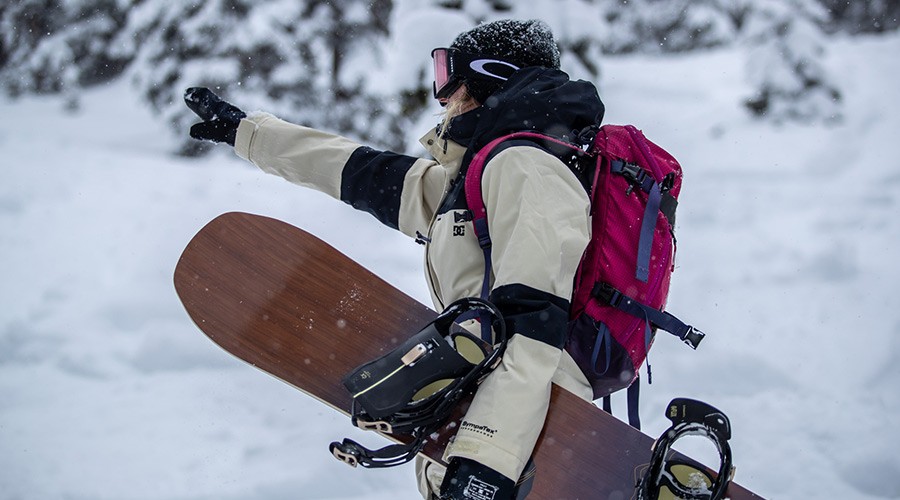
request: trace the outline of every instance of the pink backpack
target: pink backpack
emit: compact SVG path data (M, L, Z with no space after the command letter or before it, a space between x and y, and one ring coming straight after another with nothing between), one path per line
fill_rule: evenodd
M486 259L485 285L482 293L486 296L490 267L490 239L481 187L482 169L500 144L514 139L525 140L546 146L564 161L575 160L584 171L575 170L590 190L592 218L592 236L582 258L575 278L566 348L592 385L595 399L603 397L608 411L610 393L629 387L629 421L636 427L640 426L637 414L638 370L646 358L657 328L668 331L696 349L704 334L664 311L674 264L675 247L674 228L677 199L681 187L682 171L678 161L632 126L605 125L580 135L584 147L535 132L518 132L497 138L477 152L469 166L465 182L466 201L473 214L474 227Z

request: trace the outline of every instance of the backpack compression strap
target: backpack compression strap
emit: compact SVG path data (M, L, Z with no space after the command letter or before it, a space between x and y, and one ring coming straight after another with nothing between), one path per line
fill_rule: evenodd
M656 215L660 210L662 195L659 182L651 177L650 189L646 191L649 195L641 225L636 276L641 282L648 282L652 247L656 222ZM654 157L650 151L642 134L634 126L625 126L626 129L643 157L656 176L661 176L661 171Z
M608 305L635 317L644 319L646 323L651 324L676 336L693 349L697 349L705 334L694 327L685 323L670 313L661 311L642 303L627 295L606 283L597 283L592 290L591 295L597 299L600 303Z

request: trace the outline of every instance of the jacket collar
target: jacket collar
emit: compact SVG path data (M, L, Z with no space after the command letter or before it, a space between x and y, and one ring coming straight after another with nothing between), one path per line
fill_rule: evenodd
M448 138L442 138L438 136L436 127L420 138L420 142L424 147L449 173L453 178L458 172L467 149L466 146Z

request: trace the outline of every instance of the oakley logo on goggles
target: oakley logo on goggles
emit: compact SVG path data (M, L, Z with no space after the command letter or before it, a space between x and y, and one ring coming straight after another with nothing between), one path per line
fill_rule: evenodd
M466 78L492 79L506 81L519 67L508 62L491 57L471 54L450 48L436 48L431 53L434 63L434 80L433 87L435 99L447 99L459 88Z

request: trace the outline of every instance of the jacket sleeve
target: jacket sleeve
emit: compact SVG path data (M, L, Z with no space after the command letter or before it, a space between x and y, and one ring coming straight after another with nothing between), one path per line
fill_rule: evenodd
M293 183L318 190L371 214L383 223L414 237L417 231L425 232L443 194L447 175L443 167L435 161L417 158L387 151L379 151L342 137L299 125L292 124L265 113L254 113L241 121L235 141L235 153L240 157L250 161L265 172L277 175Z
M543 426L549 405L551 382L562 358L567 329L569 301L578 264L590 237L589 200L580 183L572 172L554 156L536 148L524 146L508 148L493 158L485 169L482 184L492 242L493 283L490 298L504 314L509 332L513 334L502 362L481 385L447 455L475 460L513 479L518 479L528 460Z

